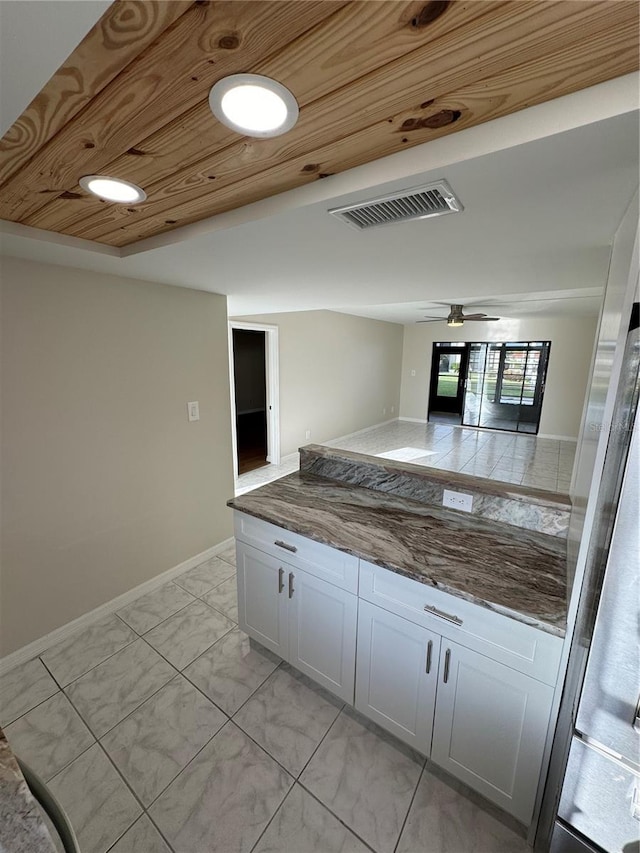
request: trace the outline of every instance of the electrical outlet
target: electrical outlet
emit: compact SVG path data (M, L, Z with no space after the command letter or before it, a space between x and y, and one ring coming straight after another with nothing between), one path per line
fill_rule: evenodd
M305 433L305 440L310 440L311 436L311 432L308 428Z
M392 405L390 409L391 414L394 414L395 410L395 406Z
M190 422L195 421L199 421L200 418L199 413L199 401L187 402L188 414L188 419Z
M443 506L460 510L466 512L472 512L473 497L472 494L460 493L445 489L443 496Z
M410 372L411 377L415 377L416 375L416 370L414 369L413 368Z
M386 407L384 407L382 411L383 416L386 415L387 411Z

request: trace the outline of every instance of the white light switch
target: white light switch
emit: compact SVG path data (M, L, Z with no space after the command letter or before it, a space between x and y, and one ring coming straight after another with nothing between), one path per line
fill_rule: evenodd
M195 421L199 421L199 401L187 402L188 414L188 419L190 422Z

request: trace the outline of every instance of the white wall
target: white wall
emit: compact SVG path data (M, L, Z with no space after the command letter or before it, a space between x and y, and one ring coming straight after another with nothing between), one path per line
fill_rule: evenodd
M275 325L279 328L281 455L290 454L306 443L327 441L397 416L400 396L399 380L402 357L403 326L329 311L310 311L240 317L241 321ZM312 434L308 440L305 436L307 429Z
M2 471L1 584L2 655L7 654L227 538L232 533L231 512L224 504L233 494L226 305L224 296L62 267L2 258L2 426L0 450ZM200 422L188 423L186 402L200 400Z
M539 434L577 438L579 431L597 324L597 317L558 317L515 320L506 319L489 323L467 323L461 328L450 328L444 323L417 324L405 326L402 369L400 415L407 418L426 419L433 343L440 341L508 341L551 340L551 348ZM410 376L413 369L417 375Z

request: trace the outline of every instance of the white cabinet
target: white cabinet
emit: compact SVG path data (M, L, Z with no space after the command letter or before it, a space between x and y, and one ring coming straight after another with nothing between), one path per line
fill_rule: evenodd
M440 636L361 599L359 606L358 629L358 650L356 674L356 708L426 756L430 754L440 650Z
M431 756L437 764L525 823L531 820L540 772L553 694L553 688L469 649L443 639L442 643Z
M238 540L236 550L238 575L239 626L249 635L344 700L353 704L354 698L357 596L299 568L295 564L264 553Z
M239 624L241 629L260 643L281 657L286 658L288 646L288 618L287 598L284 592L287 581L286 568L282 562L238 541L236 550Z
M356 633L358 601L356 596L303 571L294 569L290 573L292 584L292 596L289 602L288 625L289 649L287 660L295 667L349 703L353 704L356 649Z

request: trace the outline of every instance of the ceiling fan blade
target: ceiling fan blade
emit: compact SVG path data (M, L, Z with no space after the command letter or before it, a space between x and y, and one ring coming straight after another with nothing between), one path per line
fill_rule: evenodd
M483 315L466 315L463 317L464 321L496 321L502 318L496 317L491 317Z
M442 322L446 322L447 318L431 318L433 319L428 319L416 321L418 323L425 323Z

